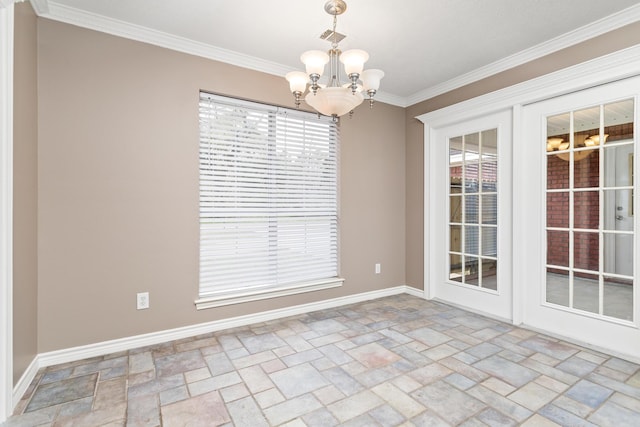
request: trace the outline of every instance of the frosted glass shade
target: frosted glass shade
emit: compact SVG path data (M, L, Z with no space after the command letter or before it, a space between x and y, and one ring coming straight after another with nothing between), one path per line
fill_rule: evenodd
M334 87L327 87L318 91L315 95L309 92L305 98L306 103L322 114L329 116L333 115L340 116L348 113L363 102L364 98L360 91L353 94L350 88Z
M306 73L309 75L316 74L321 76L324 72L324 67L330 61L329 55L325 52L317 50L311 50L303 53L300 58L305 65L306 69Z
M344 66L345 71L348 76L352 74L361 74L363 70L364 63L369 59L368 53L362 50L356 49L352 49L342 53L339 57Z
M308 77L304 72L298 71L293 71L286 74L285 78L289 83L291 92L295 93L296 92L305 92L306 88Z
M363 71L360 76L360 78L363 82L364 90L367 91L372 90L377 91L379 88L381 79L385 76L384 71L377 69L369 69Z

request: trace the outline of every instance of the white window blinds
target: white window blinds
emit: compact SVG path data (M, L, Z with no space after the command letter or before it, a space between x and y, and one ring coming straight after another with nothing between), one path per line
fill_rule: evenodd
M314 114L201 93L199 106L200 152L200 298L230 295L322 282L338 276L337 159L338 132L336 124L329 118Z

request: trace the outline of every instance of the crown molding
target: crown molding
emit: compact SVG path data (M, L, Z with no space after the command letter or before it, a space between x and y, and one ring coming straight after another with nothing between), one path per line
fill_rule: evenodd
M609 32L640 20L640 4L638 4L557 37L502 59L450 80L415 93L407 98L407 107L464 86L542 57L560 50Z
M209 59L282 77L289 71L290 67L284 65L166 33L70 7L48 0L30 0L38 16L138 41ZM640 4L638 4L540 44L444 82L425 89L406 97L380 92L376 95L376 101L402 107L407 107L475 82L600 35L640 20ZM0 0L0 4L11 3L17 0Z

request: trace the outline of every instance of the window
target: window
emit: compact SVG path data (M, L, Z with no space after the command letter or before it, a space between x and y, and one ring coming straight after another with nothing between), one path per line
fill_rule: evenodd
M329 118L310 113L201 93L199 108L200 146L200 269L199 300L195 302L199 309L338 286L343 282L338 277L338 214L337 209L338 133L336 124Z
M449 138L449 281L456 282L497 291L497 213L498 209L497 178L497 128L465 135Z

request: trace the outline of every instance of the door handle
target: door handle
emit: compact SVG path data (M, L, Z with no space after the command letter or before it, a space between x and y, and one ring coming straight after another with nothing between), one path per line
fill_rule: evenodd
M617 215L616 218L616 220L622 220L625 218L621 215Z

